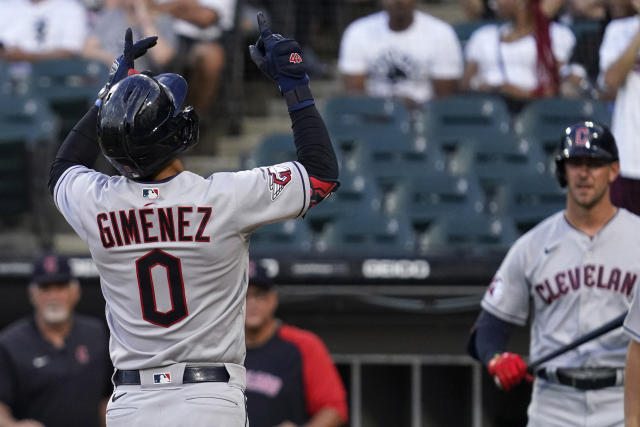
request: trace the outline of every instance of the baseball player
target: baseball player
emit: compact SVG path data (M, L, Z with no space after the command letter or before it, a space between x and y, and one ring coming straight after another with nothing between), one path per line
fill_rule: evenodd
M611 133L606 127L588 121L568 127L561 139L559 153L556 158L557 175L560 185L567 187L566 209L547 218L519 239L509 251L488 288L482 301L482 310L473 329L469 344L470 353L485 365L499 387L507 391L523 380L533 380L521 355L505 351L512 324L524 326L531 314L530 358L538 359L625 312L629 307L640 273L640 218L623 209L612 205L609 198L610 183L617 177L619 169L617 146ZM623 370L626 350L629 340L619 328L548 361L532 374L535 378L532 397L528 410L529 426L623 426Z
M114 367L114 391L107 408L107 426L245 426L245 355L244 323L250 233L265 224L302 215L337 187L338 165L323 121L314 105L300 47L296 41L271 32L262 14L257 14L261 33L256 44L249 47L252 58L263 72L278 83L290 113L298 160L234 173L216 173L206 179L185 170L177 155L194 145L199 137L196 111L182 105L188 86L179 74L144 75L133 70L133 60L155 44L154 37L132 44L130 29L125 36L124 54L115 61L108 81L93 108L78 123L59 149L51 170L50 187L57 207L89 248L100 275L107 322L110 329L110 353ZM122 176L108 177L89 168L98 153L98 146Z

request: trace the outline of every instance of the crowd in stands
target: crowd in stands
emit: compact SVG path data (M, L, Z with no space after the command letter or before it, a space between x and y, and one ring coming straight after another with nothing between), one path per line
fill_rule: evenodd
M548 98L590 99L608 105L612 112L611 126L621 152L621 176L611 189L617 203L639 212L638 201L628 199L640 185L640 150L632 144L640 118L640 110L634 101L640 90L640 35L640 0L463 0L458 6L468 22L450 23L426 13L429 4L416 0L350 0L346 2L317 2L305 0L5 0L0 3L0 78L3 68L18 76L42 61L79 57L96 61L106 70L121 48L125 27L133 27L134 39L159 35L158 45L136 63L136 69L158 73L167 71L183 73L189 82L188 102L196 107L205 133L220 108L221 89L226 85L225 69L234 55L246 55L244 44L228 44L230 35L239 33L244 41L252 41L256 34L255 10L265 10L276 28L296 38L304 48L309 73L313 79L337 77L346 95L399 99L410 111L422 113L428 110L431 102L459 94L477 94L503 98L512 118L533 102ZM335 39L334 56L321 55L317 43L328 29L335 29L335 34L325 34ZM345 10L351 19L343 25L327 26L327 22L338 16L345 16ZM251 103L250 94L246 93L242 102Z

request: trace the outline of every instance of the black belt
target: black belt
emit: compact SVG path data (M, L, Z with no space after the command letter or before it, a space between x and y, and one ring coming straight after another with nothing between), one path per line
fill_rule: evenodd
M595 390L618 385L618 376L617 371L623 368L597 367L591 368L558 368L555 373L558 383L576 388L582 390ZM548 381L553 381L552 377L544 368L535 373L538 377Z
M228 382L230 376L227 370L224 366L204 366L200 367L192 366L187 366L184 371L182 383L215 382ZM138 370L116 370L113 379L116 386L123 385L140 385L140 374ZM162 370L162 368L158 368L158 372Z

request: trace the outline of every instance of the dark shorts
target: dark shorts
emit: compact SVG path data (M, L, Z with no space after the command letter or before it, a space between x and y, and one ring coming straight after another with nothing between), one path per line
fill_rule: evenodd
M637 215L640 215L640 179L634 179L626 178L619 176L612 184L610 190L610 196L612 203L616 206L624 208L632 212Z

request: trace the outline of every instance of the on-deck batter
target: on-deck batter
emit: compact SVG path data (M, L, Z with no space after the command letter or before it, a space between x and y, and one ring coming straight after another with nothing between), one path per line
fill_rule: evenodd
M553 351L625 312L629 306L640 276L640 218L629 212L611 205L608 188L619 172L618 153L614 139L609 130L593 122L585 122L570 126L562 137L557 158L557 176L561 185L568 187L566 209L547 218L519 239L507 254L484 296L481 312L470 338L470 353L484 364L499 386L508 390L525 378L530 379L525 363L518 354L504 352L512 323L523 327L531 315L530 359L535 360ZM532 400L528 410L529 426L623 426L623 370L628 339L619 328L548 361L536 372Z

